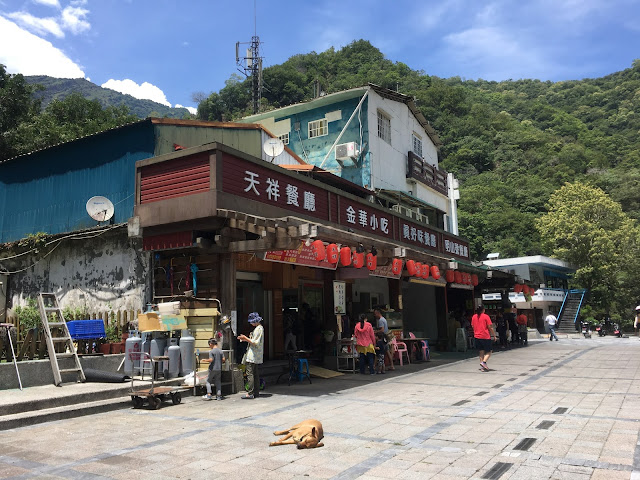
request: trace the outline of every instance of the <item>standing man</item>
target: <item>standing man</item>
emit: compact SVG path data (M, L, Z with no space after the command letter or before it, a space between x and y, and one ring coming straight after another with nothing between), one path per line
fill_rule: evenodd
M476 312L473 316L471 321L474 334L476 347L479 351L480 367L481 371L489 371L487 363L491 355L493 342L496 338L494 327L489 317L485 312L484 306L481 305L477 307Z
M528 320L526 316L522 310L517 317L516 322L518 326L518 331L519 339L521 344L528 344L528 332L527 328Z
M387 341L387 346L385 354L388 360L390 366L388 370L395 370L391 348L391 341L392 339L389 333L388 323L386 319L383 317L380 309L376 308L374 311L374 316L377 321L377 326L376 333L381 332L385 337Z
M550 339L548 340L552 341L555 338L556 341L558 341L558 338L555 332L555 330L557 322L557 318L550 312L549 313L545 319L545 322L549 325L550 335Z
M244 333L238 336L239 341L247 342L248 346L245 359L247 376L249 387L247 394L241 397L243 399L253 399L259 396L259 391L256 387L257 385L259 389L259 370L258 365L263 364L264 338L264 327L260 324L263 320L257 312L251 312L248 317L248 321L254 329L248 338Z

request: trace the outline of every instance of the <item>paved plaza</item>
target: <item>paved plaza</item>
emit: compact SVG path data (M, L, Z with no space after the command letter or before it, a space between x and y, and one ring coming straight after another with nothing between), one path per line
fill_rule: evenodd
M490 372L481 372L476 358L438 366L423 364L390 374L374 376L356 374L304 384L270 386L265 397L251 401L232 394L219 403L187 396L179 406L166 403L158 410L125 408L119 410L14 429L0 432L0 478L127 479L135 480L172 478L295 479L384 479L640 479L640 341L636 338L562 339L558 342L538 341L527 347L496 353L489 362ZM273 431L287 428L306 418L316 418L324 424L324 448L298 451L294 446L268 447Z

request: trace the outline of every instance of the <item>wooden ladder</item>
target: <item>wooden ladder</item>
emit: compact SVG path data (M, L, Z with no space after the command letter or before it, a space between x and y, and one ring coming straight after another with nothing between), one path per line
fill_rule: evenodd
M77 373L79 381L85 382L86 378L81 365L66 323L64 319L55 294L51 293L40 293L38 299L40 314L48 349L48 353L52 368L55 386L61 386L62 382L62 374L67 373ZM58 362L62 358L73 358L76 366L72 368L60 369ZM55 348L57 344L63 344L65 352L57 353ZM52 336L51 328L59 329L56 337ZM49 314L53 314L55 321L49 321Z

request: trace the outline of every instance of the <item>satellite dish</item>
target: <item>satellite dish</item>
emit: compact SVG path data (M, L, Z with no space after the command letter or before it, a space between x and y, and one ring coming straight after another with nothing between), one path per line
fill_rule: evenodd
M86 205L86 209L90 217L95 220L100 222L105 221L111 219L114 213L114 207L111 201L105 197L101 196L94 196L88 200Z
M267 156L276 157L280 155L284 150L284 145L283 141L277 138L270 138L265 141L263 145L263 149Z

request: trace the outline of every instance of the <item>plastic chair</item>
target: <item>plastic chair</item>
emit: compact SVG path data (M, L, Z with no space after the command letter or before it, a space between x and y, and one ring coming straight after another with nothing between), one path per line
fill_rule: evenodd
M394 354L397 354L400 364L400 366L403 366L403 353L407 354L407 361L410 365L410 358L408 350L406 344L398 341L394 338L391 343L393 347Z
M301 382L303 381L305 377L311 382L309 366L308 360L305 358L298 358L297 363L298 381ZM306 367L306 371L305 368L303 368Z

